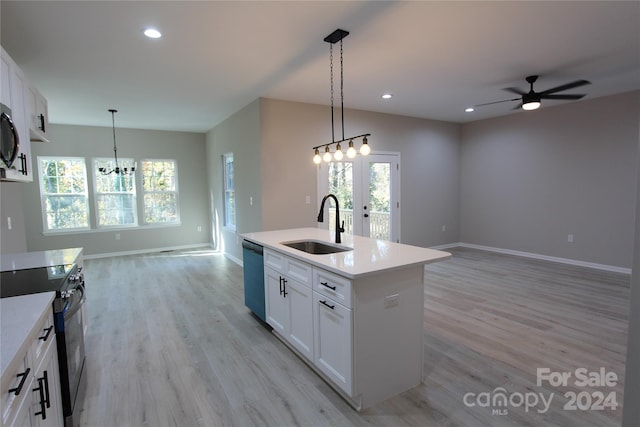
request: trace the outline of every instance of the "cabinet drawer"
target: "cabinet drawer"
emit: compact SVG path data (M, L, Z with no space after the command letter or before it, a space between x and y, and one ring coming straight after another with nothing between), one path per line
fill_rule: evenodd
M43 321L38 328L38 333L33 342L32 343L31 352L33 359L33 367L37 369L45 353L50 344L55 341L55 332L54 327L53 314L50 312Z
M263 261L265 267L269 267L278 272L284 274L285 272L285 261L286 257L278 252L270 250L265 248L263 252Z
M299 283L311 288L312 274L312 267L307 264L285 256L286 261L285 266L285 275L288 279L295 280Z
M2 409L2 426L10 425L25 400L30 398L34 372L29 367L29 360L26 353L21 361L19 366L12 372L7 372L3 375L1 407Z
M37 369L40 365L45 354L52 342L55 342L56 338L56 332L53 326L53 313L50 311L49 313L38 327L38 335L33 340L31 344L31 353L33 358L33 362L32 366Z
M332 299L348 308L352 308L352 286L351 281L345 278L321 269L313 268L313 289L317 292Z

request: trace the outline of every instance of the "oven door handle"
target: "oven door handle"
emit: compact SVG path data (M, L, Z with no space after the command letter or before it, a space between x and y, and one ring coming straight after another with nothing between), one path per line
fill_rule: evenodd
M64 314L64 318L67 319L73 316L79 311L86 300L85 293L84 282L78 283L75 289L73 294L70 298L70 302ZM81 295L79 298L77 295L77 291L81 291Z

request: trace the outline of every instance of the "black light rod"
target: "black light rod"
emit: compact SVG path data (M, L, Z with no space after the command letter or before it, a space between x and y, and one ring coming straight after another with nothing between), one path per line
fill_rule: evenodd
M324 147L335 144L343 142L348 141L362 137L367 137L371 135L370 133L365 133L367 134L364 134L347 138L344 139L339 141L334 141L329 143L323 144L313 147L311 148L314 149L314 150L318 148Z

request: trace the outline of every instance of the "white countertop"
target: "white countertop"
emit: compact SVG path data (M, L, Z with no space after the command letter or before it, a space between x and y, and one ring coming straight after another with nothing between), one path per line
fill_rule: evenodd
M28 348L39 331L36 329L50 312L55 295L55 291L0 299L0 319L1 323L0 346L1 350L0 355L1 373L3 377L6 370L14 363L19 363L19 357L27 352Z
M315 228L299 228L241 234L243 238L268 248L273 249L351 279L385 271L405 268L409 266L421 265L441 261L451 257L450 253L442 251L362 237L342 234L342 242L338 245L354 249L350 251L323 255L316 255L285 246L280 243L301 240L315 240L335 244L335 233L325 229Z
M1 271L9 271L60 265L74 263L84 248L69 248L67 249L51 250L34 252L7 254L0 255L1 267Z

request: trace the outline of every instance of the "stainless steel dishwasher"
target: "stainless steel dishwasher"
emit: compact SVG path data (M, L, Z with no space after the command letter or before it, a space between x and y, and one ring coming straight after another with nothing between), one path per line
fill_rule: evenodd
M255 315L266 322L265 303L264 275L263 254L263 247L247 240L242 241L243 252L244 287L245 305L252 310Z

